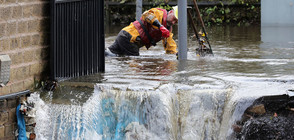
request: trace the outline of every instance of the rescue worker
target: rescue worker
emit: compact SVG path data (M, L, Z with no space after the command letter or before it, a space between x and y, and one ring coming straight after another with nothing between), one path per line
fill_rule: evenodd
M164 9L157 8L153 8L149 10L144 12L139 20L133 22L128 26L124 28L119 32L115 41L108 49L114 54L118 55L139 56L139 49L144 46L148 49L152 46L156 46L156 43L162 40L165 51L168 54L177 54L177 45L173 39L172 26L178 22L178 7L174 6L172 10L168 11ZM106 51L106 55L109 55L110 53Z

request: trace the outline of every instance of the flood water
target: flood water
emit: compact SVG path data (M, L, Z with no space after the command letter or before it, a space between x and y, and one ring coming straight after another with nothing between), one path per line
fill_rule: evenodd
M41 98L34 94L37 106L37 124L36 129L37 139L97 139L110 140L114 139L167 140L212 140L235 139L232 135L231 125L238 120L246 108L258 97L268 95L294 94L287 90L294 89L294 27L271 27L249 26L245 27L219 26L207 28L214 56L201 58L195 55L197 44L190 29L188 33L188 59L178 61L175 55L165 54L161 42L148 50L141 48L140 56L124 57L106 57L106 66L105 73L97 74L64 81L59 84L63 85L54 92L45 92L40 94ZM106 29L105 46L110 46L114 41L120 27ZM175 39L178 34L175 30Z

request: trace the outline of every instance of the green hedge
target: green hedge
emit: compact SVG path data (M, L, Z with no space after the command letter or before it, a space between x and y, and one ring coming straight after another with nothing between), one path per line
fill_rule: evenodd
M215 2L217 5L203 5L199 6L200 11L204 21L207 26L214 25L221 25L228 24L241 25L260 24L260 0L225 0L221 1L217 0L197 0L198 3L205 2ZM133 6L127 5L127 3L132 2L136 2L136 0L110 0L108 1L117 2L121 4L117 6L113 6L109 8L111 14L115 15L111 20L113 24L128 23L133 21L135 17L135 7ZM150 2L154 5L144 6L142 10L146 10L153 7L159 7L164 8L168 10L172 8L168 3L176 3L178 0L143 0L143 2ZM195 10L192 10L193 17L197 21ZM193 3L193 0L187 0L188 3Z

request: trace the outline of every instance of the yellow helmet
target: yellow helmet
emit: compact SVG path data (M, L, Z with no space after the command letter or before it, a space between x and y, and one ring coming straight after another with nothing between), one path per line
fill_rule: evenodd
M174 14L177 19L178 19L178 6L173 6L172 9L173 7Z

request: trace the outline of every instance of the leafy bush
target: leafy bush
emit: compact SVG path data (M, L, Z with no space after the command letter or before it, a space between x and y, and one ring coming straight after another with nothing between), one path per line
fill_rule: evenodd
M221 0L223 1L215 0L195 0L198 2L196 3L207 2L211 2L215 4L211 6L209 5L202 6L204 5L199 5L199 7L202 17L204 21L208 26L213 25L232 24L241 25L260 24L260 0ZM143 0L143 3L148 2L152 3L152 6L144 6L142 10L146 10L152 7L158 7L163 8L168 10L172 9L169 3L177 3L177 0ZM132 2L136 2L136 0L109 0L109 1L121 3L122 4L118 7L124 9L129 9L131 7L125 8L124 8L124 4L127 3ZM194 0L187 0L188 4L192 4L193 9L194 8L193 1ZM195 11L196 10L192 10L193 19L197 17ZM121 10L119 10L121 14L126 13ZM132 6L131 8L132 8L136 8ZM116 10L117 7L113 9ZM132 15L134 14L136 13L132 13ZM126 16L122 16L120 17L124 17ZM131 11L135 11L135 9L134 10Z

